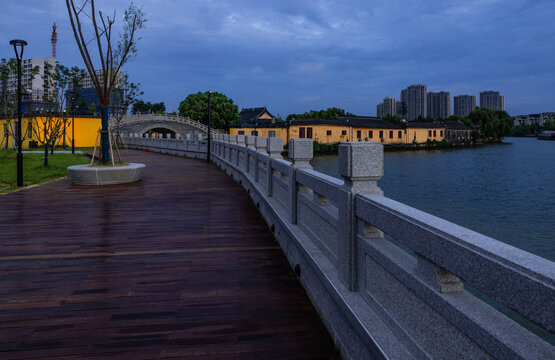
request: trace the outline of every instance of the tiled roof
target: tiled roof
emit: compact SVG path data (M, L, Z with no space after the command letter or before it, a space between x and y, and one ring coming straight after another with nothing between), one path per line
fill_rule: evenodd
M240 113L241 119L241 123L245 124L250 123L255 123L259 120L257 119L266 112L273 118L274 116L268 111L266 107L259 107L257 108L243 108Z
M455 130L473 130L473 128L469 126L458 120L446 120L442 123L444 123L446 129Z

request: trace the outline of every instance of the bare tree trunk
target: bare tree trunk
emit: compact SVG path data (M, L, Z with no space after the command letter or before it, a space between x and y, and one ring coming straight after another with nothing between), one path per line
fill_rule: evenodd
M44 167L47 167L48 165L48 142L45 142L45 148L44 163Z

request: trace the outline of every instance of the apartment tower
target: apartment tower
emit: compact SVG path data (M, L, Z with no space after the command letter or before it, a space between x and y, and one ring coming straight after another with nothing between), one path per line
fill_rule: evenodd
M427 85L412 85L401 91L401 102L405 102L407 106L407 112L406 119L410 121L417 119L419 117L427 118Z
M454 115L461 116L468 116L472 110L476 109L476 96L470 95L460 95L454 97Z
M433 118L447 119L451 114L451 99L450 92L443 91L439 92L429 92L427 95L427 105L428 117Z
M480 93L480 107L487 108L495 110L505 110L505 101L504 96L500 96L500 92L496 91L484 91Z

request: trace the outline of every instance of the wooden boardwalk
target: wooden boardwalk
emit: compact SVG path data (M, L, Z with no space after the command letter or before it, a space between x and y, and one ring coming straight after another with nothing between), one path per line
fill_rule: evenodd
M329 336L264 221L244 190L213 165L202 161L135 151L125 151L126 161L147 163L143 181L134 184L100 187L80 187L71 185L67 179L0 196L0 359L208 359L339 359Z

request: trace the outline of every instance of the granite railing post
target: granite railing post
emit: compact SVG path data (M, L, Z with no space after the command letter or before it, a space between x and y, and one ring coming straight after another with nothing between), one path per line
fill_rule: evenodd
M240 163L241 153L244 149L243 149L245 146L245 135L237 135L237 143L238 147L236 163L237 166L240 167Z
M259 154L265 154L266 152L267 142L267 138L262 136L256 136L255 138L255 142L256 152L254 164L255 164L255 182L259 182L259 165L260 159Z
M233 157L234 153L238 153L236 149L237 137L237 135L229 135L230 144L229 161L231 163L233 163Z
M274 172L272 166L272 159L283 159L281 154L283 150L283 139L279 138L272 137L267 139L267 151L269 155L268 161L267 172L267 193L268 197L271 197L273 192L273 176Z
M245 170L246 168L246 173L249 174L250 172L250 159L251 155L250 154L250 150L256 150L255 143L255 136L246 136L246 144L247 148L246 155L246 165Z
M313 157L313 143L311 139L302 139L291 139L289 142L289 156L292 160L289 180L289 200L291 220L292 225L297 223L297 194L298 188L296 180L296 170L305 168L312 169L310 162Z
M378 187L377 182L383 175L383 145L375 142L358 142L356 143L342 143L339 147L339 173L344 179L344 187L347 192L345 197L339 205L339 270L340 276L346 288L352 291L356 290L357 276L356 271L357 245L356 241L358 228L355 212L355 199L358 194L368 194L375 193L383 195L383 191Z

